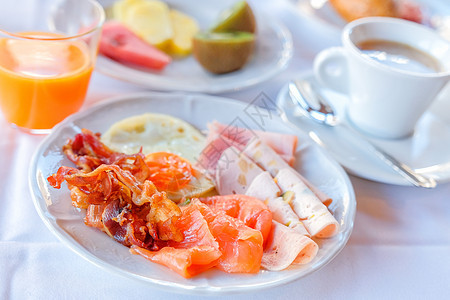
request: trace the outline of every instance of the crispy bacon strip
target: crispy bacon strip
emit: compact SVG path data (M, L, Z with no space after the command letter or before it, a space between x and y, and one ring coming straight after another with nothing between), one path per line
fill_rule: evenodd
M149 177L150 171L144 160L144 156L141 152L130 155L118 152L112 150L101 142L99 133L94 133L87 129L82 128L82 133L75 135L74 139L70 139L63 147L63 151L70 161L71 161L80 169L86 172L90 172L103 164L110 165L114 164L120 166L121 169L129 171L138 181L143 182Z
M85 224L89 226L94 227L101 229L103 229L102 214L105 208L105 204L100 204L98 205L94 204L90 204L86 210Z
M180 208L168 198L164 192L159 192L151 181L140 182L128 171L122 169L117 165L106 165L102 164L92 171L87 173L78 169L67 167L61 167L56 174L49 176L48 181L54 188L60 188L62 182L66 181L71 192L72 201L74 206L87 209L92 205L104 205L103 211L96 209L89 210L89 215L85 221L87 225L92 224L97 227L100 212L104 231L116 240L127 246L134 245L141 247L148 248L154 244L148 242L154 239L179 241L183 239L183 235L174 225L181 214Z

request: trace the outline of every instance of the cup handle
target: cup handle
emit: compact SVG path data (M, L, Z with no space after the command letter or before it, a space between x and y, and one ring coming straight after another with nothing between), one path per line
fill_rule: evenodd
M326 87L330 88L338 92L343 93L348 93L348 68L346 54L342 47L332 47L322 51L315 57L314 62L314 73L319 83Z

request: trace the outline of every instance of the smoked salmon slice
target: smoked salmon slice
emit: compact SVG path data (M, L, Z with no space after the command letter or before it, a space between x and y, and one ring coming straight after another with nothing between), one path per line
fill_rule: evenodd
M227 215L220 211L215 212L197 199L192 199L190 204L181 207L182 213L177 224L184 234L184 240L180 242L168 241L160 243L161 249L157 251L151 251L135 246L131 247L130 251L135 254L139 254L151 261L168 267L184 277L189 278L215 266L223 271L231 273L257 273L260 268L263 251L263 240L261 232L247 226L241 221Z
M151 261L157 263L164 265L186 278L190 278L198 274L211 268L217 264L217 256L218 250L213 247L208 246L197 246L185 249L170 247L165 247L157 251L152 251L136 246L132 246L129 251L134 254L138 254Z
M223 196L215 196L204 198L200 198L201 201L207 205L214 211L222 211L229 216L239 219L248 226L261 232L261 233L265 242L271 230L272 222L272 213L264 203L258 199L247 195L227 195Z
M178 221L177 226L184 233L184 239L180 242L168 241L161 245L163 248L157 251L151 251L133 245L130 250L134 254L139 254L153 262L165 265L185 278L189 278L206 270L213 267L218 263L218 259L222 256L222 252L220 251L218 242L216 241L209 228L207 221L196 205L191 204L183 207L181 207L182 213Z
M222 255L219 259L217 267L225 272L234 273L257 273L260 268L263 251L263 238L260 231L250 228L241 221L235 218L231 217L220 211L215 212L197 199L193 199L193 205L197 206L205 218L212 233L219 245Z

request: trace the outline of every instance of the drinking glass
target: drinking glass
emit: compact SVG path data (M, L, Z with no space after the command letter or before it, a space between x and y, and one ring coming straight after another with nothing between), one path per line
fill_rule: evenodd
M0 0L0 107L6 120L14 126L31 133L48 133L51 128L69 115L79 110L84 101L96 59L101 31L105 16L102 6L94 0Z

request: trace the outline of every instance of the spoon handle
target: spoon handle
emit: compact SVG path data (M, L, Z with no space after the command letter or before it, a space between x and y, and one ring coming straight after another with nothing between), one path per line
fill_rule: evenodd
M349 132L358 137L358 139L363 140L367 148L381 160L394 169L398 173L414 185L419 187L432 188L436 187L437 183L433 178L423 176L414 171L412 168L400 161L369 141L367 138L357 131L351 128L342 122L341 126L345 127Z

